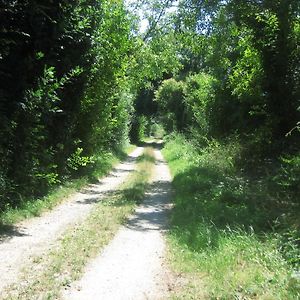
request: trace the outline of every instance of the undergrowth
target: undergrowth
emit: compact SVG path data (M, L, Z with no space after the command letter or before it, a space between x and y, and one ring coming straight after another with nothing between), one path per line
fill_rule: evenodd
M59 204L72 194L79 190L84 186L91 182L95 182L99 178L107 174L111 167L126 157L127 153L133 150L135 146L131 145L125 149L125 152L120 151L113 153L103 153L95 157L95 161L92 168L90 168L88 173L76 179L66 179L66 181L59 185L54 187L48 194L43 197L38 198L22 199L17 206L11 206L7 204L5 208L0 213L0 233L9 229L10 226L25 219L41 215L44 211L49 210Z
M9 287L6 294L2 299L58 299L63 288L67 288L74 281L80 278L88 261L95 257L99 254L101 250L111 239L121 224L125 222L128 216L133 212L135 205L143 199L145 190L151 177L154 165L153 158L153 150L148 147L138 161L136 170L128 178L119 191L114 192L105 199L100 201L96 206L92 213L84 222L69 229L62 238L59 245L51 251L49 255L42 256L33 258L33 264L23 271L22 282Z
M241 152L241 146L233 140L224 145L215 141L209 142L207 147L197 151L193 144L179 135L173 135L167 141L163 152L170 166L173 177L173 186L176 192L175 203L171 219L171 230L169 235L170 247L170 261L176 271L185 275L186 283L181 291L177 291L175 299L300 299L300 285L297 273L299 266L299 230L292 213L295 209L295 201L286 206L288 197L279 201L274 190L270 191L269 178L251 178L238 167L239 156Z

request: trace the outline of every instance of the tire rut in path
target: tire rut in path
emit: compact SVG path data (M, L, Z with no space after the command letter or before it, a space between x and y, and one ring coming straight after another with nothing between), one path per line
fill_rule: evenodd
M156 162L155 171L152 182L146 194L144 202L137 208L133 216L132 215L126 225L122 226L112 241L104 250L100 255L87 266L85 274L80 281L73 283L70 289L64 292L63 298L70 300L82 299L89 300L99 299L104 300L119 300L166 299L168 291L168 273L165 269L164 264L164 254L165 244L163 234L167 227L167 216L171 206L170 202L171 178L168 167L164 161L160 151L155 150Z
M0 285L0 295L5 287L17 281L21 270L26 266L30 265L32 257L48 252L51 247L55 245L57 241L62 235L68 227L80 222L84 220L97 202L105 197L107 193L112 192L118 187L135 168L136 159L143 151L143 147L139 147L129 155L128 159L121 163L112 170L108 176L102 179L96 184L91 184L79 192L75 194L63 203L40 217L25 221L15 226L5 235L0 235L0 272L1 276Z

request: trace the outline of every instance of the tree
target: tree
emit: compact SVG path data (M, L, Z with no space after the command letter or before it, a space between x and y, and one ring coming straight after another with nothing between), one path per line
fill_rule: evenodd
M0 72L1 78L0 99L0 134L1 142L0 149L1 159L0 190L2 208L7 201L14 205L20 201L19 195L42 195L53 185L58 183L67 176L78 174L93 155L121 146L127 137L130 119L131 98L126 95L127 86L125 79L129 54L132 48L131 24L122 1L75 0L71 3L63 0L54 1L1 1L1 49Z

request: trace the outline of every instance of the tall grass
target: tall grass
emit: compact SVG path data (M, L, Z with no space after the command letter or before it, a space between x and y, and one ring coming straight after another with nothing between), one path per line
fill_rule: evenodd
M175 205L171 219L171 229L169 237L170 261L176 271L184 274L186 285L173 297L180 299L300 299L300 283L291 276L299 267L299 250L296 245L296 236L288 230L281 232L276 225L279 219L280 211L270 208L266 209L264 203L257 203L270 197L265 181L257 185L248 178L243 176L236 162L240 156L241 146L233 140L225 145L214 141L210 142L207 147L198 151L192 144L179 135L174 135L167 140L163 152L170 166L174 178L173 185L176 193L175 200ZM288 238L283 235L288 234Z

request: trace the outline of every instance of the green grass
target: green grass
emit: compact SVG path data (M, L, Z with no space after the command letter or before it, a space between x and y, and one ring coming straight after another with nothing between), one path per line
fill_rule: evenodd
M135 205L143 199L145 190L150 179L154 164L152 160L153 154L153 150L148 147L145 151L137 166L137 170L130 175L128 179L121 188L119 192L113 193L104 200L98 203L92 214L81 224L71 228L65 233L58 246L52 250L50 254L33 258L33 264L23 271L22 284L18 283L10 287L3 299L56 299L60 297L61 290L67 286L72 282L80 278L88 261L97 256L101 250L112 238L121 224L125 222L127 218L133 211Z
M134 149L135 145L129 145L125 150L125 152L120 151L117 153L106 153L96 158L95 165L88 175L83 176L77 179L71 179L60 185L53 188L48 194L41 198L24 200L21 203L18 207L12 207L8 206L4 211L0 212L0 234L10 226L25 219L35 217L40 215L44 212L51 209L61 203L77 191L78 191L90 182L94 182L98 178L105 176L111 168L121 160L126 158L126 155Z
M276 215L279 211L270 207L265 209L263 204L259 205L258 200L268 199L267 189L261 184L256 185L247 178L243 178L236 166L235 159L239 154L239 145L233 142L226 145L222 145L216 142L211 142L208 147L196 153L195 147L179 135L170 137L163 151L165 157L169 163L173 177L173 186L175 190L175 205L171 218L171 229L168 237L169 245L169 260L173 270L183 276L182 287L172 296L176 299L300 299L300 284L292 279L291 275L299 266L299 250L294 242L298 239L289 231L282 232L276 228ZM288 237L283 236L288 232Z

